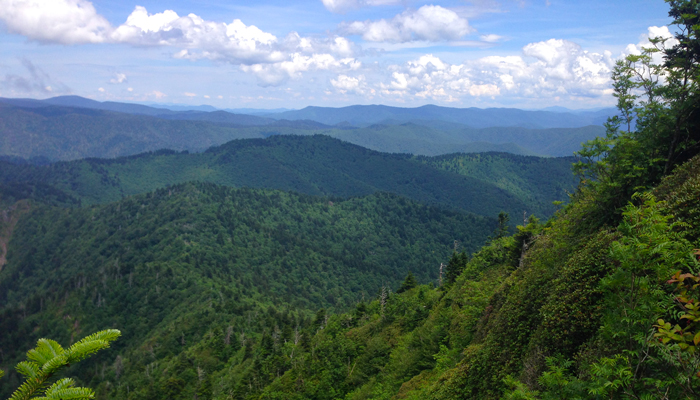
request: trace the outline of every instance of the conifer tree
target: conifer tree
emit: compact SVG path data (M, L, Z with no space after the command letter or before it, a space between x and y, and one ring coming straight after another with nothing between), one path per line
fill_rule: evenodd
M43 400L78 400L93 399L95 395L92 389L81 387L74 387L75 381L71 378L60 379L49 386L55 375L62 369L86 358L100 350L108 348L112 342L120 336L121 332L115 329L108 329L89 335L66 349L53 340L43 338L38 340L36 348L27 351L27 361L20 362L15 369L26 378L25 382L13 393L9 400L28 400L32 399ZM0 377L3 375L0 369Z
M452 284L462 272L466 266L469 259L465 252L460 253L454 252L446 267L445 282L448 285Z
M396 293L401 293L409 290L415 288L418 284L416 279L413 274L409 270L408 274L405 279Z

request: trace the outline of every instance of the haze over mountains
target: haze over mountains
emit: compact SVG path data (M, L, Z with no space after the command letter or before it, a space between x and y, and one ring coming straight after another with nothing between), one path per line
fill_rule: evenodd
M176 111L136 104L96 101L75 96L63 96L44 100L0 98L0 155L30 159L69 160L87 157L116 157L163 149L199 152L235 139L262 138L277 135L300 135L323 134L378 151L434 156L447 153L498 151L524 155L569 156L584 142L604 133L602 121L613 112L609 109L574 113L504 109L463 109L429 106L410 109L384 106L354 106L339 108L310 107L263 116L231 113L226 111Z

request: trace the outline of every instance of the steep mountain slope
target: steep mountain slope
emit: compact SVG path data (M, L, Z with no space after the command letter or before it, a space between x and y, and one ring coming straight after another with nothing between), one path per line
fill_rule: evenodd
M412 199L493 217L503 210L518 216L525 211L539 215L552 215L551 201L566 199L564 189L573 190L571 175L548 175L563 189L558 192L550 188L538 195L542 202L521 199L511 191L517 185L504 189L493 183L503 179L495 169L493 175L483 173L477 177L443 170L412 159L408 156L380 153L324 136L274 136L264 140L259 139L234 141L199 154L183 154L172 152L159 152L111 160L92 159L42 166L17 165L6 163L0 169L0 183L20 182L39 183L57 188L87 204L115 201L127 195L147 192L167 185L196 180L236 187L252 187L288 190L314 195L346 196L362 196L378 191L392 192ZM551 162L561 168L571 161L558 159ZM525 190L537 191L537 187Z
M6 270L0 274L0 293L5 293L2 311L0 345L10 363L22 355L16 349L43 334L66 342L98 328L117 327L127 334L114 350L78 366L74 372L98 391L98 398L160 399L196 397L206 399L407 399L594 398L599 390L609 398L622 399L628 386L653 393L657 384L674 398L694 398L683 394L683 386L666 377L687 376L689 388L698 388L696 358L666 358L658 341L646 341L658 316L672 319L678 305L667 294L674 289L664 282L678 269L700 267L692 248L700 246L697 199L700 194L700 156L666 179L654 192L662 202L649 197L625 209L617 229L590 220L601 206L595 191L585 188L573 203L545 226L532 219L513 236L497 237L470 258L454 253L446 268L442 287L421 286L410 276L398 285L399 265L412 265L422 281L420 265L436 263L424 246L441 246L436 243L415 243L429 235L444 235L461 216L418 207L395 197L383 195L343 202L301 197L277 192L231 190L209 185L184 185L100 207L71 210L35 209L18 223ZM339 298L355 304L346 314L310 313L308 296L322 304L339 306ZM639 379L628 373L634 365L623 356L641 346L646 355ZM342 295L344 288L358 288L373 283L376 296ZM362 278L367 270L369 279L356 287L343 281ZM615 334L641 333L622 342ZM647 279L628 281L629 274L642 273ZM405 257L394 267L386 257ZM383 273L394 277L380 289ZM375 248L362 246L389 239ZM444 261L452 248L443 245ZM676 224L668 215L682 216Z
M282 346L282 340L292 340L294 330L307 327L313 312L320 307L346 308L365 297L370 297L384 285L396 285L409 269L424 282L437 278L439 264L450 252L456 239L468 250L476 249L495 227L495 220L426 206L393 195L381 194L345 200L313 197L273 191L226 188L209 184L183 184L99 207L60 209L37 205L20 219L10 242L7 265L0 272L0 348L4 354L0 365L3 369L24 355L25 344L47 335L65 343L100 327L111 326L121 329L124 335L113 349L121 358L116 371L104 365L107 356L113 364L114 353L101 355L77 367L80 378L97 386L106 376L112 383L99 389L101 399L117 390L119 397L137 398L162 396L161 388L172 384L193 393L202 389L197 378L168 383L160 380L182 367L194 376L235 369L255 370L250 353L242 361L227 365L227 357L241 349L245 355L262 336L274 341L274 347ZM225 351L191 359L193 351L210 342ZM18 377L11 372L8 385L2 384L0 396L6 396ZM166 366L171 362L182 365L174 370ZM222 331L212 337L212 326ZM134 372L142 377L132 381Z

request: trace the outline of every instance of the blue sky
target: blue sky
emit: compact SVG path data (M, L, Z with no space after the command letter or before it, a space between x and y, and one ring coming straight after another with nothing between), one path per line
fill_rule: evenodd
M65 94L74 94L99 100L193 104L208 104L222 108L301 108L308 105L339 106L354 104L382 104L404 106L435 104L457 107L504 107L541 108L556 105L574 108L590 108L615 104L610 92L609 72L616 58L638 50L649 35L668 35L667 6L663 0L606 1L524 0L465 0L422 2L407 0L328 0L239 2L215 0L191 1L119 0L0 0L0 96L42 98Z

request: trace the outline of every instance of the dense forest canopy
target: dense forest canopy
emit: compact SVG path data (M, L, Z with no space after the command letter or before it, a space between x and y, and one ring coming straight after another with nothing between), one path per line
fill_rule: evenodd
M184 183L106 204L65 208L24 200L32 208L17 221L0 278L1 365L6 372L0 396L9 394L21 381L10 368L40 335L52 336L68 343L87 331L115 327L124 333L112 349L71 368L79 383L95 388L96 398L145 399L524 399L697 399L700 392L700 170L699 90L700 68L700 1L667 0L676 37L653 39L652 47L618 61L612 75L620 114L607 122L606 135L584 145L576 171L581 182L568 203L547 221L530 215L512 232L505 212L497 220L433 207L384 193L346 199L314 197L272 190L227 188L210 183ZM470 156L456 155L432 159L412 158L416 165L438 165L456 176L505 171L504 188L529 175L514 175L496 155L484 168L471 163ZM233 142L207 153L231 158L241 154L250 143ZM15 183L12 195L42 193Z
M417 200L494 218L500 211L521 215L523 211L549 217L555 209L551 202L564 200L575 187L576 179L569 173L574 158L542 158L494 154L471 158L454 155L443 156L440 160L460 159L461 169L452 168L447 162L432 162L430 158L413 158L407 155L380 153L325 136L276 136L265 139L235 140L196 154L161 151L114 159L89 159L38 166L0 161L0 184L38 184L52 187L84 205L118 200L125 196L147 192L173 184L196 180L236 187L250 187L289 190L312 195L339 196L362 196L379 191L395 193ZM478 164L483 167L466 168Z

